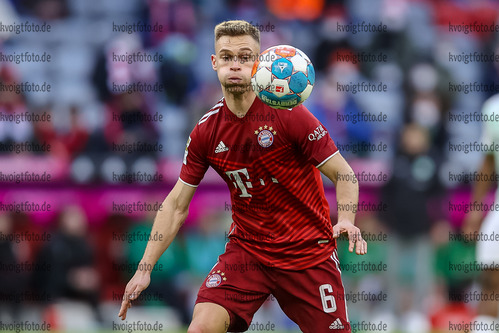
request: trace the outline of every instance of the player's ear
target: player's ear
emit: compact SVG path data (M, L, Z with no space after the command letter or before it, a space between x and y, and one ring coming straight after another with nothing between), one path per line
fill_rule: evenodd
M216 55L212 54L211 57L212 66L213 70L215 70L216 72L217 68L217 60Z

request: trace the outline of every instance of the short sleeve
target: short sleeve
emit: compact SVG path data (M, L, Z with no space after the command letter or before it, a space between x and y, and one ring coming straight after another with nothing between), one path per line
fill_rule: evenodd
M205 142L202 137L199 130L199 125L196 125L189 137L186 144L180 176L180 180L185 184L190 186L197 187L201 181L209 166L206 156L204 145Z
M301 105L291 110L287 126L288 130L288 134L291 139L299 148L310 163L317 167L319 167L336 154L338 150L335 144L327 130L321 122L304 106Z

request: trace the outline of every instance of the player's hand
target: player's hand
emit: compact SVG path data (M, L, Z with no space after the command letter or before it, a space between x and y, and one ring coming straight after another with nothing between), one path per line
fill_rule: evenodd
M355 253L359 255L363 255L367 253L367 242L363 239L359 228L358 228L349 221L340 221L335 225L333 227L333 237L338 238L341 234L345 232L348 234L349 242L349 251L353 252L354 248L356 249Z
M128 310L132 306L131 302L136 299L137 299L141 292L147 288L150 283L150 272L145 271L137 270L133 277L128 283L126 287L125 291L118 316L123 320L126 319L126 315Z
M464 234L472 234L479 231L482 221L483 217L482 212L473 210L475 211L473 211L469 212L466 216L463 223L462 230Z

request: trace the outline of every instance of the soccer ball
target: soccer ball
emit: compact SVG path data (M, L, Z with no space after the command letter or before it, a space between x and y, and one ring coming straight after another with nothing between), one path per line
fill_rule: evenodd
M274 108L283 109L289 109L301 104L310 96L315 82L315 70L310 60L305 53L295 47L287 45L280 45L269 48L261 53L254 63L252 70L251 86L258 97L266 104Z

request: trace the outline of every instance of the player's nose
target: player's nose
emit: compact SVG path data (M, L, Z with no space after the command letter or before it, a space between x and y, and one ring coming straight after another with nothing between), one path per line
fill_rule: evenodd
M233 57L232 61L231 62L231 69L236 70L240 70L241 68L241 64L240 59L237 58L239 57Z

